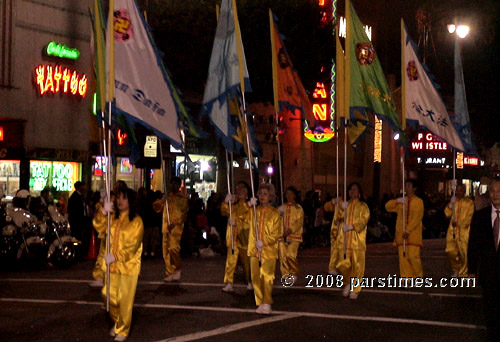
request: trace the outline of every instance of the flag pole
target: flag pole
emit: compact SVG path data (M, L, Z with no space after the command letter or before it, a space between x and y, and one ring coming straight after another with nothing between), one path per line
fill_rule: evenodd
M347 146L348 124L348 120L344 119L345 123L344 132L344 203L348 204L347 199ZM348 234L344 233L343 246L343 255L345 260L346 258L346 251L347 247L346 245L347 235ZM347 206L344 210L344 218L343 225L347 224L346 219L347 221Z
M273 27L274 27L274 22L271 9L269 9L270 34L271 40L272 62L273 89L273 96L276 122L277 142L279 165L280 188L281 200L281 204L284 210L284 204L283 191L284 193L283 184L282 166L281 153L280 135L279 128L279 111L278 88L277 62L276 49L276 45ZM286 242L286 234L285 223L282 218L282 234L284 242Z
M227 172L226 171L227 178L226 176L227 180L228 193L231 197L228 203L229 207L229 211L230 229L231 247L232 253L234 256L234 238L233 236L234 232L232 222L232 197L231 193L230 180L230 176L229 174L230 170L228 154L228 153L227 149L225 153L226 160L226 164Z
M455 197L456 195L456 189L457 185L456 176L456 152L455 148L452 148L453 162L453 176L452 189L453 195L451 196ZM452 205L452 220L451 218L452 225L452 229L453 239L455 239L456 235L456 200Z
M252 194L252 198L255 198L255 194L253 174L253 169L252 164L253 160L250 142L247 113L246 111L245 90L244 78L243 69L243 52L241 46L241 34L238 19L237 13L236 0L232 0L233 14L236 35L238 59L239 63L240 86L242 97L243 107L247 146L247 153L249 160L249 168L251 187ZM259 231L257 221L256 206L257 205L253 204L254 221L254 225L256 234L256 239L259 240ZM259 248L258 251L259 267L261 267L261 251Z
M401 112L402 121L401 124L404 133L406 126L406 90L405 77L404 52L405 43L404 39L405 35L404 33L405 27L403 19L401 19L401 73L402 77L401 94L401 105L402 103ZM400 151L401 157L400 157L402 173L402 195L403 199L402 218L403 244L403 257L406 257L406 237L405 239L406 231L406 209L405 186L405 155L404 146L401 146Z

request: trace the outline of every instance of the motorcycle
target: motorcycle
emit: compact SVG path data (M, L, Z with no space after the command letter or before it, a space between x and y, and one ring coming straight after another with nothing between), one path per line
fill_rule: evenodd
M49 245L47 256L48 262L60 268L67 268L76 262L78 256L81 251L81 242L72 236L69 222L59 213L55 207L51 205L48 208L48 216L46 219L44 224L47 228L45 239Z

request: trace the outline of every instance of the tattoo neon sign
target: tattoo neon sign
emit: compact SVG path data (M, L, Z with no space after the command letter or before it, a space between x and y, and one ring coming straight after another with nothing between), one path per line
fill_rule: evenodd
M35 68L35 83L41 96L47 93L60 93L71 94L77 96L85 97L88 87L88 79L85 74L79 75L77 71L73 71L68 68L64 68L60 65L40 65Z

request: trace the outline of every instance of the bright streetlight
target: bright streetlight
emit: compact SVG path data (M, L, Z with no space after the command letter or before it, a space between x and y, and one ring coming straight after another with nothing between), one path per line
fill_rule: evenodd
M462 39L466 37L468 34L470 30L469 26L461 24L457 25L453 24L448 24L450 25L447 25L448 32L452 34L455 33L456 33L458 37Z

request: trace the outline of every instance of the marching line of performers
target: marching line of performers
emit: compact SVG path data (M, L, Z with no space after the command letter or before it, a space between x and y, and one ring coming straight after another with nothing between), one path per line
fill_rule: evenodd
M281 275L289 275L296 280L299 274L297 255L303 232L304 211L297 202L298 192L292 185L285 191L286 202L277 208L271 205L276 196L273 184L260 184L256 198L250 198L251 188L243 181L237 184L234 195L228 194L221 208L221 214L228 217L226 242L228 250L226 260L222 292L233 292L234 273L239 260L243 268L247 290L254 290L257 314L272 314L272 294L276 263L279 255ZM108 283L105 276L106 268L110 268L110 315L115 323L109 334L117 341L124 341L129 333L132 317L132 309L141 265L143 225L141 218L136 212L135 193L120 181L113 190L112 201L98 204L93 223L101 239L100 249L92 275L102 285ZM345 279L364 278L367 225L370 215L369 207L363 200L363 192L359 183L351 183L347 189L347 201L335 199L325 205L325 210L335 212L331 228L331 247L328 273L334 275L341 274ZM400 277L408 278L423 277L421 261L423 202L415 193L418 183L411 179L405 182L406 196L388 201L385 206L387 211L397 213L396 229L394 244L398 248ZM180 193L181 181L179 177L172 177L168 195L152 204L155 212L163 212L163 254L165 265L165 282L181 280L181 267L180 242L188 210L188 200ZM446 250L454 276L467 277L467 250L470 226L474 210L474 201L465 197L465 186L460 184L445 211L446 216L451 218L446 239ZM357 299L362 286L351 288L347 284L342 291L343 296ZM111 217L110 253L106 254L105 238L108 213ZM106 299L106 286L102 286L102 297ZM405 211L402 205L406 202Z

